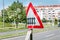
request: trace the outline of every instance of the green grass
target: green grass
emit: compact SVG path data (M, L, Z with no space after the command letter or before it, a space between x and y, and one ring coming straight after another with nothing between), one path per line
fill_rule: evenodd
M0 35L0 39L10 38L20 36L26 35L27 33L27 31L23 32L13 34L9 34L1 36ZM52 30L60 29L59 28L49 29L48 30L45 28L43 29L37 29L33 30L33 33L43 32L47 31Z
M0 29L0 32L6 32L10 31L21 30L26 29L28 28L19 27L21 28L10 27L6 28Z
M34 33L47 31L52 30L60 29L59 27L52 27L51 24L44 24L44 28L42 29L34 29L33 32ZM0 32L5 32L9 31L18 30L26 29L25 24L19 24L19 28L11 27L7 27L0 29ZM18 36L26 35L27 32L19 32L21 33L9 34L0 36L0 39L13 37Z
M4 23L4 27L12 27L12 24L10 23ZM3 28L3 22L0 22L0 28Z
M15 24L9 23L4 23L4 27L15 27ZM3 28L3 22L0 22L0 28ZM26 25L23 23L21 23L17 26L21 26L21 27Z
M3 28L2 26L1 28L2 22L0 22L0 32L4 32L17 30L27 29L28 28L24 25L26 24L20 23L18 26L20 27L16 28L15 25L11 25L10 23L5 23L5 27ZM44 29L47 29L48 30L52 28L53 29L55 28L51 27L51 24L44 24Z
M3 27L0 26L0 32L14 31L14 30L22 30L22 29L27 29L27 27L25 26L25 24L21 23L19 24L19 27L17 28L15 26L12 26L12 27L9 26L8 25L12 25L8 23L5 23L7 25L6 27L3 28ZM51 29L52 28L52 29L55 29L51 27L51 24L44 24L44 29ZM2 24L1 21L0 24ZM8 26L8 27L7 26Z
M1 22L0 23L0 32L5 32L10 31L19 30L26 29L25 24L21 23L18 25L18 28L14 27L16 26L10 23L5 23L5 24L4 28L2 25L4 24Z
M19 32L21 33L9 34L1 36L0 35L0 39L8 38L15 37L19 36L26 35L27 32Z
M7 28L0 28L0 32L6 32L10 31L21 30L28 29L24 27L17 28L13 27L9 27Z

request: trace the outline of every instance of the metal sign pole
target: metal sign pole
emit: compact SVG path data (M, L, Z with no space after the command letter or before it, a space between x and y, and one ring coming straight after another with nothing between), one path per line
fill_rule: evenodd
M35 23L35 18L33 18L35 17L31 18L31 24L33 25L31 30L30 28L31 31L30 38L30 40L33 40L33 32L33 27Z
M33 25L31 30L30 28L31 32L30 37L30 40L33 40L32 35L33 37L33 32L32 34L33 30ZM33 18L30 18L30 24L33 24Z
M35 18L33 17L31 18L27 18L27 24L32 25L32 28L30 30L31 32L29 38L30 36L30 40L33 40L33 30L35 23Z
M3 29L4 27L4 0L3 1Z
M33 29L31 29L30 40L33 40Z

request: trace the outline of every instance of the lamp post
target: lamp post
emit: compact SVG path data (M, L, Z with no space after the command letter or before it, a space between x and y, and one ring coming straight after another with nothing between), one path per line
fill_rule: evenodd
M3 1L3 28L4 26L4 0Z

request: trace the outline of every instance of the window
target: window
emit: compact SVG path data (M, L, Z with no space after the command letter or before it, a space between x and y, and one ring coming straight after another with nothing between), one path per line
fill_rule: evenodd
M51 13L54 14L56 13Z
M49 14L51 14L50 12Z
M55 17L55 15L52 16Z
M37 10L37 9L36 8L36 10Z
M45 12L44 9L43 12Z
M51 19L50 17L49 20Z
M48 12L50 12L49 10Z
M37 12L39 12L38 9Z

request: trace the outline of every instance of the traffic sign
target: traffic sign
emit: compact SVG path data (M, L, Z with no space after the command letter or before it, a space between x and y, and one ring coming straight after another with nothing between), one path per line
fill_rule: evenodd
M42 22L40 18L40 16L35 9L31 2L30 2L27 9L26 13L27 21L27 27L31 29L34 28L43 28L43 26Z

